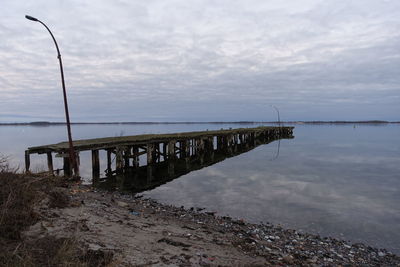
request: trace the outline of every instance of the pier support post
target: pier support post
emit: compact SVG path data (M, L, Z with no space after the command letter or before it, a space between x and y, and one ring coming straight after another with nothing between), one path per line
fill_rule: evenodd
M186 157L190 157L190 140L186 140L184 141L185 143L185 155Z
M155 153L154 144L150 143L148 143L147 146L147 165L150 165L154 163L154 159Z
M76 167L75 173L74 173L76 177L80 177L80 168L79 170L80 162L80 156L79 151L75 151L75 158L77 169Z
M176 156L175 153L175 147L176 141L172 140L173 141L169 141L168 144L168 159L170 159L174 160Z
M155 162L161 162L161 157L160 142L159 144L158 142L154 144L155 148L153 149L155 149L154 154L155 152Z
M206 144L206 147L205 152L210 161L213 161L214 159L214 137L208 137Z
M194 155L193 140L191 139L187 139L187 143L189 150L188 148L189 152L189 157L193 155Z
M217 149L218 151L222 150L222 137L221 136L217 136Z
M204 152L205 146L205 144L204 139L200 138L198 141L198 149L201 153Z
M28 174L30 171L30 154L28 150L26 150L25 153L25 170Z
M227 137L226 135L227 141L227 150L229 154L233 154L232 153L234 149L233 135L228 135Z
M163 159L164 161L167 160L168 156L167 155L167 145L168 147L167 143L164 142L161 144L162 148L162 152L161 152L163 156Z
M147 175L147 183L149 183L153 180L153 176L154 170L153 172L154 166L150 164L151 165L147 165L146 169Z
M99 150L92 150L92 174L93 180L98 180L100 177L100 169L99 154Z
M184 147L183 149L184 145L182 141L182 140L178 141L179 143L178 148L179 146L178 152L180 160L182 158L184 158Z
M121 173L123 168L123 149L120 147L116 147L116 169L117 173Z
M212 142L211 144L212 140L211 141L210 137L207 137L204 141L204 146L205 152L207 152L211 150L212 148Z
M184 150L183 154L184 152L185 166L186 170L189 170L190 168L190 141L191 140L187 139L183 141L184 143Z
M186 157L186 144L185 140L181 140L179 141L180 153L179 158L182 159Z
M139 148L137 146L133 146L132 150L133 158L133 167L137 168L138 166L139 168L139 157L138 152L139 154Z
M168 171L169 177L173 177L175 172L175 161L176 157L175 152L175 147L176 141L174 140L172 140L168 142Z
M64 176L70 177L72 173L71 165L70 164L69 157L63 157L63 166Z
M235 134L233 136L233 152L236 153L238 149L238 136L239 135Z
M191 139L191 145L192 151L192 155L197 155L197 140L195 139Z
M130 163L131 149L131 147L126 147L124 150L124 164L125 168L129 167Z
M240 144L243 144L243 134L239 134L239 140Z
M52 176L54 172L53 163L52 152L47 152L46 155L47 153L47 158L48 170L51 174Z
M111 158L112 150L108 149L107 152L107 173L110 173L112 170L112 160Z
M244 139L245 147L248 149L249 148L250 138L249 134L247 133L245 134L244 135Z
M168 163L168 175L171 179L172 178L175 176L175 160L169 160Z

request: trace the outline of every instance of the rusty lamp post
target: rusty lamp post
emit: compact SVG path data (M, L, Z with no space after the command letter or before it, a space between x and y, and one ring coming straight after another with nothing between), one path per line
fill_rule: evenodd
M69 115L67 99L65 84L64 77L62 61L61 56L58 45L54 36L50 30L43 22L36 18L28 15L26 15L25 18L32 21L38 22L44 26L50 34L55 44L57 52L57 56L59 61L61 76L62 86L63 92L64 104L66 120L68 136L69 148L69 160L70 166L72 166L74 170L74 174L78 176L79 174L79 168L77 163L74 149L72 139L71 129Z

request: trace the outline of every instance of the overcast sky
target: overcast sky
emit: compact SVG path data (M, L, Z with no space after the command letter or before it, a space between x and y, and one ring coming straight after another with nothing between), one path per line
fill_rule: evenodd
M271 105L278 107L283 120L400 120L400 0L299 0L293 1L271 0L148 0L144 1L122 0L0 0L0 122L45 120L64 121L64 115L59 68L55 48L50 36L41 24L24 19L25 13L37 17L49 26L59 43L64 65L72 121L201 121L276 120L276 113Z

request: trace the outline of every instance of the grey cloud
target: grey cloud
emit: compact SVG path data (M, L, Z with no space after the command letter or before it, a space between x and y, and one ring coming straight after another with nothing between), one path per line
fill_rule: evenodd
M239 1L198 1L188 2L176 0L167 2L161 1L136 2L80 1L29 1L23 5L17 1L5 1L5 16L0 19L0 34L5 42L0 43L0 86L2 94L0 114L34 113L43 116L59 102L60 84L55 50L50 37L40 25L24 20L23 15L27 13L39 17L51 27L60 45L71 103L79 119L116 114L114 120L126 120L160 118L168 114L169 120L214 119L233 120L241 118L261 120L260 111L265 104L275 104L286 110L286 119L348 119L350 115L358 119L370 119L378 115L380 119L394 120L398 117L399 79L399 37L397 30L400 25L400 7L396 1L355 1L351 2L301 0L295 3L252 1L245 4ZM380 105L380 112L365 112L371 104ZM46 99L46 105L37 106L41 98ZM130 107L140 107L133 116ZM182 107L190 108L186 113Z

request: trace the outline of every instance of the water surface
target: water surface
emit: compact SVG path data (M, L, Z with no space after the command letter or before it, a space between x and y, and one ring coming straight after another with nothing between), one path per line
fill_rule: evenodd
M400 253L400 125L394 125L311 125L295 125L294 133L295 139L281 141L278 155L278 141L260 146L248 152L225 160L216 164L184 175L144 194L165 203L188 207L204 207L220 214L246 219L253 222L269 222L324 235L329 235L353 241L359 241ZM23 151L29 146L41 145L65 140L66 131L64 126L35 127L29 126L1 126L0 131L0 152L12 156L12 163L23 165ZM160 133L212 129L243 127L242 125L189 124L189 125L73 125L74 138L89 138L150 133ZM88 152L82 158L84 167L81 171L85 177L90 177L89 161L90 157ZM32 162L40 169L46 165L44 157L36 159L32 155ZM251 128L257 125L244 125Z

